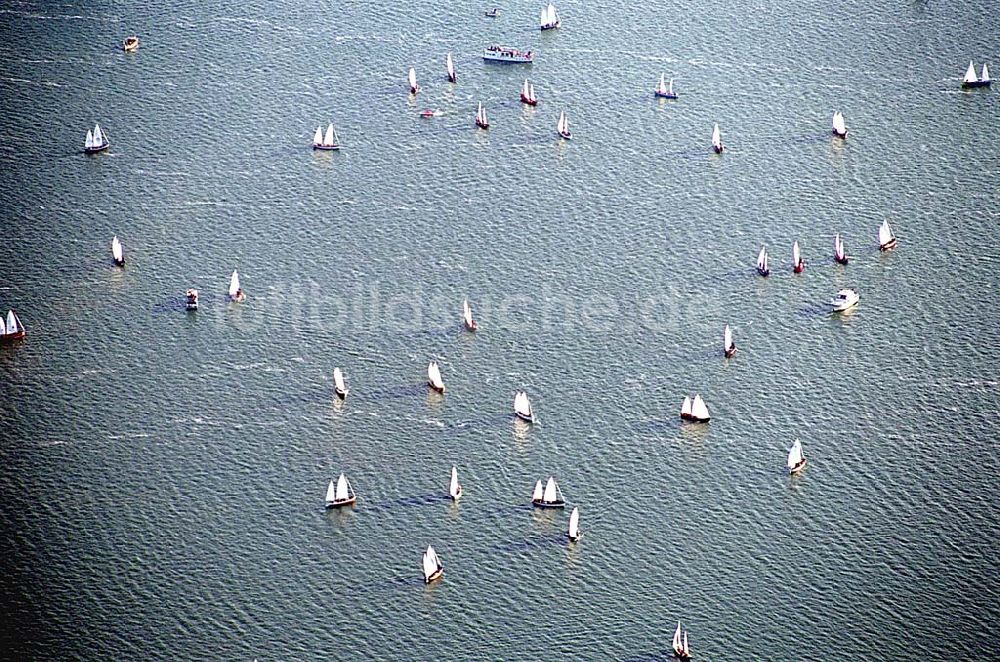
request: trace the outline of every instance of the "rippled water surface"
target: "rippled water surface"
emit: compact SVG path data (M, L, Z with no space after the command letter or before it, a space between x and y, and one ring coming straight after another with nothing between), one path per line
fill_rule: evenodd
M697 660L982 659L1000 655L1000 517L998 507L1000 108L996 90L959 90L969 58L1000 68L996 8L987 3L654 2L631 8L604 1L559 3L563 28L539 34L537 3L503 4L496 20L478 3L133 2L13 2L0 6L0 308L15 307L30 333L26 343L0 350L0 498L4 656L17 659L665 659L676 620L683 619ZM533 511L527 503L534 481L552 474L582 515L583 539L566 542L567 511ZM344 471L360 496L353 511L324 511L325 484ZM486 65L480 49L493 41L534 50L531 67ZM708 426L682 426L676 415L685 394L702 393L714 417ZM336 154L310 151L312 132L334 121L345 148ZM433 543L446 567L442 581L423 586L419 555ZM513 421L510 404L519 389L528 391L540 420L532 427ZM107 154L82 155L83 135L97 121L112 137ZM833 317L825 303L842 286L861 292L857 310ZM810 464L796 479L785 474L785 452L800 437ZM249 301L230 305L223 295L231 269L239 268ZM874 237L883 218L893 224L900 248L880 255ZM423 377L431 359L439 361L448 391L429 395ZM679 101L657 101L651 92L661 72L673 77ZM450 466L457 464L466 493L456 506L445 497ZM772 250L772 277L756 278L752 264L762 242ZM472 301L482 328L465 333L458 319L463 297ZM343 404L333 398L332 368L343 368L352 392ZM527 109L516 98L524 76L532 78L541 104ZM851 133L845 142L828 134L833 110L843 110ZM127 267L113 267L108 244L115 233L124 241ZM741 351L726 362L720 336L728 322ZM568 112L574 138L561 143L554 131L560 109ZM477 101L486 103L493 125L487 133L472 125ZM844 235L851 264L833 264L832 241ZM809 267L791 274L792 240L799 240ZM185 313L181 293L201 289L201 311ZM139 52L125 56L117 45L130 32L143 39ZM708 147L717 121L729 150L718 157ZM447 52L457 61L458 84L443 79ZM416 67L422 91L407 95L408 67Z

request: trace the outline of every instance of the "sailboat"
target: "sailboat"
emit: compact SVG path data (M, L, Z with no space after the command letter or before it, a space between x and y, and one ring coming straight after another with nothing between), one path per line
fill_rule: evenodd
M537 98L534 92L533 86L528 79L525 79L521 89L520 98L521 102L533 106L537 105Z
M981 76L977 77L973 61L970 60L969 66L963 79L962 84L962 88L968 88L989 87L991 84L988 68L986 63L983 64Z
M457 467L453 466L452 468L450 481L449 494L452 500L457 501L462 496L463 490L462 486L458 480L458 476Z
M562 25L556 9L553 4L549 3L546 7L541 10L540 19L540 30L543 31L558 28Z
M793 242L793 272L797 274L803 272L805 267L805 263L801 255L799 244L798 244L797 240Z
M339 367L334 368L335 391L337 395L341 400L345 399L350 390L346 387L343 375Z
M124 267L125 264L122 245L117 236L113 236L111 245L114 262L118 267Z
M345 475L341 473L336 483L331 480L326 493L326 507L331 508L340 507L356 503L356 494Z
M661 74L658 85L654 91L654 96L669 99L678 99L677 95L673 90L673 79L669 79L669 85L665 81L665 74Z
M770 271L768 265L768 258L766 249L766 245L762 247L757 259L757 266L756 264L757 271L760 275L765 277L769 275Z
M788 454L787 463L789 474L793 474L797 473L803 469L807 462L803 455L801 443L799 439L796 439Z
M408 78L410 89L410 93L416 95L420 89L417 83L415 69L411 67L408 73Z
M439 393L444 393L446 389L442 379L439 367L437 363L432 361L429 364L427 369L428 385L435 391Z
M568 537L570 541L577 541L582 535L579 524L579 512L578 507L574 507L569 520Z
M429 545L427 549L423 554L422 559L422 565L425 583L430 583L443 575L443 567L438 556L432 546Z
M483 102L479 102L478 109L476 115L475 122L478 127L484 129L488 129L490 125L488 120L486 111L482 103Z
M0 316L0 343L11 343L17 340L23 339L26 335L26 330L14 311L10 309L7 314L5 319Z
M110 144L107 134L102 131L98 123L92 131L88 130L85 141L85 153L96 153L108 149Z
M725 151L725 147L723 143L722 144L721 133L717 122L714 126L712 137L712 143L713 149L716 154L720 154Z
M197 289L193 288L189 288L185 293L185 306L187 311L196 311L199 307L199 293Z
M452 55L449 51L446 58L446 67L447 75L449 82L453 83L457 83L457 76L454 65Z
M727 323L724 330L724 354L726 358L730 358L736 354L737 349L733 340L731 329Z
M672 639L672 646L675 656L676 657L682 660L690 660L690 651L687 639L687 632L686 630L682 632L681 624L679 621Z
M697 422L707 422L711 419L707 406L699 394L696 394L693 399L686 396L682 404L681 415L681 419Z
M467 330L472 331L476 331L478 328L478 323L473 319L470 306L468 301L466 298L463 302L463 321Z
M550 476L543 491L541 487L541 480L537 481L532 497L532 503L535 507L548 508L563 508L565 505L565 501L554 477Z
M839 233L835 235L834 247L835 251L835 261L840 264L844 265L848 264L848 259L843 241Z
M316 129L313 142L313 149L318 150L332 151L340 149L339 137L337 135L334 127L331 122L324 133L321 126Z
M514 408L516 416L528 422L533 423L534 419L533 411L530 402L526 393L521 391L515 395L514 404Z
M246 296L240 285L238 272L235 268L232 273L228 291L228 296L230 301L243 303L247 297Z
M880 226L878 235L879 247L881 251L888 251L894 249L897 244L897 240L892 231L887 220L884 220L882 225Z
M569 123L564 110L562 111L557 124L557 132L562 138L568 140L572 138L572 135L569 129Z
M839 111L835 111L833 115L832 124L832 130L833 134L841 138L846 138L848 132L843 114Z

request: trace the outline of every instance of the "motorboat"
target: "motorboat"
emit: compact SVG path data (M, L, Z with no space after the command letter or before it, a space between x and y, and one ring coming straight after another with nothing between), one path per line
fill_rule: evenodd
M122 46L125 53L129 53L137 51L139 47L140 42L138 36L133 35L125 38L122 43Z
M185 306L188 311L196 311L199 307L199 294L197 289L189 288L185 293Z
M527 51L523 52L515 48L498 45L492 45L484 49L483 56L484 60L489 61L507 63L516 63L529 64L533 62L533 51Z
M858 293L854 289L846 288L839 291L835 297L829 302L834 312L844 311L858 304L860 298Z

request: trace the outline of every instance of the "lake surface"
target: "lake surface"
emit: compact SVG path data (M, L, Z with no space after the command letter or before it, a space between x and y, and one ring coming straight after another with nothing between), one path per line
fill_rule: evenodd
M1000 243L1000 106L996 90L959 90L969 58L1000 70L996 9L987 3L737 2L561 3L562 29L538 33L539 3L509 3L491 20L480 3L122 2L8 2L0 10L0 266L0 307L17 309L30 337L0 352L0 502L4 656L13 659L586 659L665 660L676 622L683 619L696 660L979 659L1000 657L1000 419ZM582 540L566 542L569 511L535 511L528 505L533 482L551 474L581 513ZM360 496L353 511L324 511L325 485L345 471ZM536 52L530 67L487 65L480 50L494 41ZM701 392L714 417L708 426L681 425L677 415L684 395ZM420 554L429 543L440 553L446 575L429 587L420 576ZM309 147L315 127L335 123L344 150L315 154ZM112 139L108 153L82 155L83 134L98 121ZM825 303L843 286L861 293L856 311L834 317ZM513 395L527 390L540 420L532 427L512 419ZM784 455L799 437L810 465L790 480ZM249 301L231 305L223 297L232 268L239 268ZM429 360L439 361L448 390L442 398L423 384ZM896 252L878 252L876 230L888 218L900 241ZM651 96L661 71L674 78L676 103ZM342 367L352 392L342 404L333 397L332 369ZM772 276L759 279L752 266L762 243L771 250ZM720 347L723 325L731 324L740 353L727 362ZM478 334L464 332L459 317L467 296L481 325ZM523 108L517 94L525 76L533 80L540 105ZM830 136L830 115L839 108L847 116L848 140ZM837 231L844 235L851 264L834 265L831 248ZM446 498L453 463L466 490L457 506ZM108 246L116 233L125 245L126 269L114 268ZM188 286L202 291L201 311L185 313L181 297ZM560 109L569 115L574 139L562 143L554 130ZM709 136L718 121L729 151L712 155ZM794 239L809 263L801 276L790 272ZM472 124L478 100L490 110L489 132ZM410 98L405 73L414 65L423 91ZM134 32L143 45L128 56L117 45ZM446 53L455 56L458 84L443 77Z

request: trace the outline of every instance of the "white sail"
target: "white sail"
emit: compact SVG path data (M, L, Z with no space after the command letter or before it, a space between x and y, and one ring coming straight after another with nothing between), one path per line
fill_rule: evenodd
M318 126L314 135L313 144L316 145L322 145L323 139L323 134L322 127Z
M457 467L453 466L451 473L451 478L450 482L449 493L452 498L457 498L459 491L459 487Z
M20 330L19 326L19 321L16 315L12 309L10 309L7 314L6 321L7 333L13 334Z
M802 449L800 440L796 439L788 454L787 463L789 471L793 470L802 460Z
M801 259L800 247L796 239L793 243L793 265L798 265Z
M528 88L528 97L531 101L535 101L537 100L534 92L533 84L529 83Z
M96 124L94 129L93 140L94 147L98 147L104 144L105 139L99 124Z
M557 130L560 134L564 134L569 133L569 127L568 120L566 116L565 111L561 111L561 114L557 124Z
M894 237L890 227L887 220L884 220L882 224L879 229L879 241L880 247L890 242Z
M541 28L547 26L547 21L548 17L547 8L542 8L539 19Z
M661 94L666 94L667 92L665 77L665 74L661 73L661 76L657 88L657 92Z
M683 403L682 402L681 415L683 417L691 415L692 407L692 402L690 396L685 396Z
M672 640L672 646L675 652L681 652L682 640L681 625L680 621L679 621Z
M529 399L526 393L522 391L517 393L515 397L514 406L515 412L525 417L531 417L532 415L531 407Z
M990 79L988 68L986 63L984 62L982 69L982 73L980 79L980 80L985 81L989 81Z
M346 388L343 376L341 371L339 367L334 369L334 377L336 388L341 392L346 392Z
M667 93L669 94L673 94L673 81L672 77L669 81Z
M463 301L463 319L466 325L471 327L473 323L473 320L470 306L467 299Z
M449 52L446 58L446 66L447 74L450 80L455 79L455 70L451 53Z
M767 257L766 246L762 246L759 254L757 260L757 268L763 271L767 271Z
M840 111L834 112L832 126L833 124L833 129L838 135L842 135L846 133L846 127L845 120L843 115Z
M2 315L0 315L0 336L6 335L7 333L6 325L4 319Z
M335 498L338 502L349 498L350 494L350 487L345 475L341 473L338 479L335 492Z
M488 124L487 114L485 109L481 102L479 102L477 113L476 117L479 124L484 126Z
M688 641L688 634L686 630L685 630L683 638L683 644L682 648L684 655L689 656L690 652Z
M542 501L550 503L558 501L558 490L555 478L550 476L545 487Z
M422 558L422 564L425 581L427 580L440 569L440 561L433 547L429 545Z
M845 256L845 251L843 241L839 233L835 237L835 255L837 259L842 260Z
M92 130L88 129L85 141L85 148L88 149L94 147L94 140Z
M417 90L417 83L415 70L412 66L409 70L408 75L409 84L412 90Z
M724 348L727 352L733 344L732 339L732 333L730 328L728 324L724 328Z
M327 128L323 140L323 146L335 146L335 132L332 123L330 123Z
M722 147L721 134L718 124L715 123L712 136L712 143L714 148L718 149Z
M336 486L334 481L330 480L326 493L325 500L328 503L332 503L336 498Z
M433 387L440 390L444 388L443 382L438 364L435 362L430 362L427 370L428 380Z
M968 83L977 81L977 77L974 65L974 63L970 60L969 66L967 70L963 79L964 82Z
M575 539L579 537L579 510L575 506L570 516L568 534L571 539Z
M235 269L232 273L230 282L228 292L229 297L234 298L237 294L240 289L240 283L238 273Z
M113 238L111 246L113 255L115 261L120 262L123 260L123 249L121 244L116 234Z
M557 10L553 4L549 3L547 7L547 20L549 25L555 25L559 23L559 19Z
M532 495L532 501L538 501L542 500L543 496L543 487L540 479L536 481L536 483Z
M710 417L707 406L699 394L696 395L692 403L691 414L695 419L702 420L708 420Z

